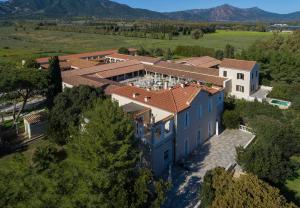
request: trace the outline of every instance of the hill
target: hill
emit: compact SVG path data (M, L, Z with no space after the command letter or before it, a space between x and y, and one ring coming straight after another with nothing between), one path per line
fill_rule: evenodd
M4 2L0 2L0 17L51 17L55 18L85 16L93 16L103 18L134 19L162 19L177 20L200 21L246 21L250 22L257 21L289 21L300 20L300 12L298 12L287 14L279 14L265 11L256 7L243 9L231 6L227 4L208 9L197 9L182 11L163 13L142 9L133 8L126 5L107 0L11 0Z
M149 19L154 19L163 18L166 16L160 13L148 10L142 9L138 9L132 8L126 5L117 3L109 0L12 0L0 3L0 15L11 16L43 16L48 17L85 16L94 16L106 18L119 18L132 19L136 18Z
M202 21L285 21L300 20L300 12L298 12L287 14L279 14L265 11L256 7L243 9L231 6L231 5L226 4L220 6L208 9L197 9L182 11L175 12L165 13L169 18L179 20Z

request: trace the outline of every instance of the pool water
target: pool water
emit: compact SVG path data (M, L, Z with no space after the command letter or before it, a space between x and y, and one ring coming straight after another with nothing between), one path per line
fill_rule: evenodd
M273 104L282 106L289 107L290 103L291 102L285 101L283 101L274 99L270 102Z

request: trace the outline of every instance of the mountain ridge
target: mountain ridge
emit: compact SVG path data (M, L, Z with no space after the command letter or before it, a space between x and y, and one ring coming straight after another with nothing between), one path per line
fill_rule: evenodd
M205 9L195 9L171 12L162 12L164 13L143 9L133 8L127 5L108 0L8 0L10 1L0 2L0 17L52 17L56 18L65 17L88 16L93 16L101 18L141 19L160 19L192 21L205 21L214 22L239 21L243 22L248 21L248 22L259 21L293 21L300 20L300 12L295 12L287 14L280 14L272 12L268 12L257 7L247 8L240 8L227 4L221 5L216 7Z

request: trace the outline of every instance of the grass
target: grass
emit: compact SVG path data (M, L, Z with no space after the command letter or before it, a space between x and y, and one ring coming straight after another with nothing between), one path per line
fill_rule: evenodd
M272 36L272 33L249 32L241 31L218 31L213 34L208 34L204 36L204 38L197 40L192 39L190 36L184 36L176 37L172 40L162 40L126 37L120 36L104 35L84 33L54 31L40 30L35 30L28 28L26 31L22 30L15 31L13 27L0 27L0 60L12 60L30 57L41 57L45 56L84 52L91 51L118 48L122 46L127 47L137 47L142 46L146 48L152 48L156 47L167 48L174 48L179 45L196 45L219 49L223 49L227 43L235 46L238 52L239 50L249 47L254 42L259 39L263 39Z
M50 141L49 141L45 139L39 139L41 140L37 140L27 146L25 150L18 152L21 153L22 153L28 161L31 161L32 157L34 153L37 148L44 145L51 144ZM14 157L16 154L17 153L13 153L0 157L0 166L1 166L7 162L12 161Z
M295 197L300 201L300 170L299 168L297 172L298 176L298 177L291 180L287 180L286 185L287 189L295 193ZM300 156L296 156L298 157L293 157L293 161L294 160L298 163L300 164Z

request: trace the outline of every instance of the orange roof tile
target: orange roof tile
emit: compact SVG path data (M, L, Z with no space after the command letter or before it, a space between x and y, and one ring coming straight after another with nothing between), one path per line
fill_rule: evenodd
M221 61L212 57L208 56L204 56L202 57L195 57L184 59L182 59L178 61L176 61L176 63L189 65L201 67L209 68L220 64L221 62Z
M104 71L97 73L97 77L98 76L102 78L108 78L116 76L125 74L134 72L141 71L145 69L145 66L142 64L136 64L138 65L133 65L120 68L109 70Z
M220 65L220 67L235 69L241 70L250 71L254 68L257 62L255 61L238 60L236 59L224 59Z
M62 75L63 77L68 76L80 75L93 74L100 72L106 71L113 70L125 67L132 66L140 64L139 62L135 61L128 61L124 62L119 62L115 63L107 64L100 65L88 68L78 69L66 71L62 73Z
M152 91L148 91L144 89L132 86L124 86L112 91L112 94L121 95L119 96L127 97L133 100L143 103L147 105L156 107L166 111L176 113L184 110L189 107L190 107L190 103L195 96L202 90L212 94L219 92L219 90L203 86L196 84L189 84L184 87L176 86L168 90ZM144 99L147 98L147 101ZM133 96L135 93L135 97Z
M47 113L42 111L42 112L35 113L24 116L24 120L25 120L30 124L34 124L42 122L47 120L48 116L48 114Z
M186 65L177 64L173 63L165 62L166 61L162 61L156 64L156 66L158 66L174 70L184 71L189 72L201 73L202 74L214 76L219 76L219 70L217 69L206 68L202 67L198 67Z
M85 53L73 54L59 56L59 60L61 61L65 61L71 59L81 59L89 57L104 56L115 53L118 51L115 49L111 49L113 50L98 51ZM50 57L45 57L43 58L38 58L36 61L41 64L44 63L48 63Z

